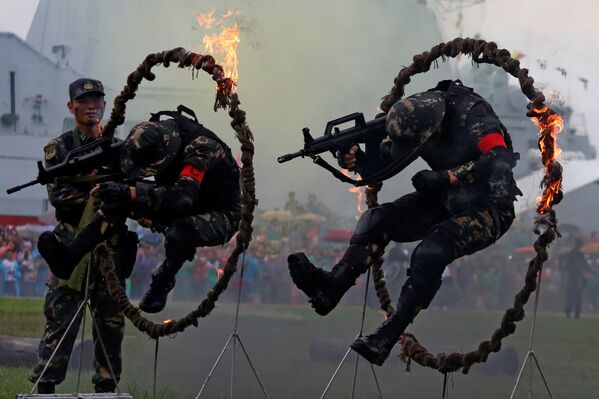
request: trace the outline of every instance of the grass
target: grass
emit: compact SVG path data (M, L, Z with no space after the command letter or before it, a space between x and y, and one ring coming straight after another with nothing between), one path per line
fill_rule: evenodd
M359 329L361 308L342 306L326 318L318 317L306 306L286 306L242 305L238 332L250 357L272 398L298 399L319 397L342 356ZM561 316L541 313L538 318L535 342L535 350L555 397L597 398L599 390L599 364L596 359L599 348L599 318L566 319ZM160 339L158 371L158 397L165 399L195 397L233 328L235 308L232 304L221 304L196 328L192 328L173 339ZM443 311L423 311L410 330L432 351L472 350L481 340L488 338L499 322L501 314L497 312ZM443 377L437 372L414 365L410 374L404 372L405 365L397 359L395 353L382 368L375 368L385 398L396 397L427 398L440 396ZM135 398L151 398L155 342L141 335L128 322L124 344L124 367L122 389L133 393ZM453 374L450 397L471 398L508 398L515 381L515 373L490 373L492 364L476 365L469 375ZM0 335L39 337L43 328L42 301L33 299L0 299ZM235 398L261 398L261 391L242 353L237 351L234 393ZM29 391L30 385L26 379L29 369L0 366L0 398L13 398L16 393ZM203 398L228 398L231 378L232 357L230 349L211 378ZM331 388L329 398L350 398L355 357L352 352ZM518 327L516 334L504 340L504 348L513 348L519 357L512 364L519 368L528 347L530 320L528 316ZM355 398L373 398L377 395L370 367L360 361ZM160 320L186 313L194 305L176 303L170 305L168 314L158 314L155 319ZM365 332L372 331L383 319L376 311L368 311ZM66 382L59 387L61 392L72 392L76 383L76 372L71 371ZM539 375L535 373L533 379L533 397L545 397ZM527 369L516 398L526 398L529 384ZM91 389L91 372L83 372L82 389Z

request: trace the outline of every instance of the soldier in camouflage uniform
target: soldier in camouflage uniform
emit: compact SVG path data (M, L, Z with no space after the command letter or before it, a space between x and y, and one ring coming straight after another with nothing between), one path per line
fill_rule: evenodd
M138 124L132 129L123 146L120 163L121 171L128 176L137 178L154 177L154 182L139 181L133 185L113 182L98 185L95 190L103 204L91 223L81 232L75 241L64 245L51 235L47 235L46 258L51 269L57 268L58 273L70 275L72 268L79 260L111 231L114 224L125 215L139 219L143 225L165 231L166 259L153 275L151 286L140 302L140 308L147 313L157 313L165 308L168 293L174 288L176 274L186 260L192 260L198 246L217 246L227 243L237 230L241 212L241 199L238 166L228 146L215 134L197 122L193 112L180 105L178 113L165 111L153 115L150 121ZM182 116L181 111L189 113L195 120ZM162 115L169 115L172 119L160 121Z
M67 333L68 328L84 298L85 276L88 260L86 259L77 266L71 277L59 278L52 274L47 284L49 288L45 299L44 312L47 321L42 339L39 346L39 360L30 379L33 383L37 381L62 337L66 334L65 338L38 384L38 392L48 394L54 392L55 386L64 380L69 360L82 316L81 312ZM75 119L76 125L75 129L51 140L45 148L45 167L53 166L62 162L69 151L76 149L101 137L101 130L99 124L105 108L104 93L102 83L92 79L79 79L69 86L70 99L68 106ZM96 321L112 367L118 380L121 372L121 345L124 333L124 319L116 303L107 292L103 279L92 269L88 288L93 315ZM49 201L56 209L56 217L59 222L53 233L62 242L73 241L93 186L89 182L79 184L47 184ZM95 346L95 357L94 364L96 372L92 380L97 392L112 392L116 387L97 335L99 331L93 330L93 339ZM115 245L113 253L115 263L122 266L120 252Z
M348 249L338 264L329 273L312 265L302 252L289 255L289 269L294 282L309 298L312 306L318 314L326 315L334 308L343 295L382 253L390 241L402 242L421 241L412 254L409 276L402 289L396 311L372 334L356 339L351 345L353 349L372 363L382 365L400 336L419 311L428 307L441 284L441 277L445 267L457 258L476 252L492 244L508 230L515 216L513 205L516 195L520 194L511 173L518 156L513 152L509 135L489 104L481 97L457 81L442 81L433 89L398 101L388 113L386 127L388 138L381 143L380 150L374 157L354 146L341 159L342 165L367 177L396 159L402 158L420 145L419 154L432 169L418 172L411 178L416 191L391 202L365 212L358 223Z

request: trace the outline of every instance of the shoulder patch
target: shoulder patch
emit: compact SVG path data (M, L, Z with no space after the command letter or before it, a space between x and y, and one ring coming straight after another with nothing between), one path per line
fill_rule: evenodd
M45 158L46 160L50 160L54 158L56 155L56 150L57 144L52 142L45 146L44 148Z

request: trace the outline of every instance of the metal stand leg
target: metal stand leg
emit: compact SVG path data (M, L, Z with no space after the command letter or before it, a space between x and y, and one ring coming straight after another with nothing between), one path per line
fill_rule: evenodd
M236 308L234 330L228 339L212 367L201 388L196 397L196 399L200 398L215 370L223 357L225 352L231 343L233 342L232 363L230 381L230 399L233 399L233 392L236 361L237 343L238 343L243 352L244 355L264 395L267 399L271 399L252 362L244 346L238 333L238 327L240 303L242 289L245 259L245 251L242 256L242 264L240 274L240 279L238 288Z
M158 356L159 342L159 338L156 338L155 350L154 361L153 383L152 399L156 399L156 392L157 374Z
M324 390L319 399L324 399L342 366L345 362L351 352L351 348L348 349L335 370ZM367 272L363 308L360 329L357 338L363 337L363 330L364 326L368 291L371 271L370 268ZM353 399L355 395L355 390L359 360L360 360L360 355L356 353L356 359L353 376L351 399ZM379 383L373 366L370 363L370 366L377 389L378 394L378 398L383 399Z
M513 399L522 376L525 367L528 363L530 367L530 375L528 397L532 398L532 381L533 363L530 359L534 360L534 364L541 375L546 390L550 398L553 399L553 396L546 379L542 371L538 360L533 350L534 336L540 291L541 287L542 273L542 266L539 270L537 287L535 293L535 298L533 308L532 323L529 344L529 349L527 353L510 396L510 399Z

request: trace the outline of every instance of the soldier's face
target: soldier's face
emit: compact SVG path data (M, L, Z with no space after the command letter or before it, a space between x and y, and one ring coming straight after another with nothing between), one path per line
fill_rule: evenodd
M68 104L69 111L74 115L75 120L78 125L97 125L102 119L106 104L103 96L95 94L90 94L81 96L76 99L72 99Z

